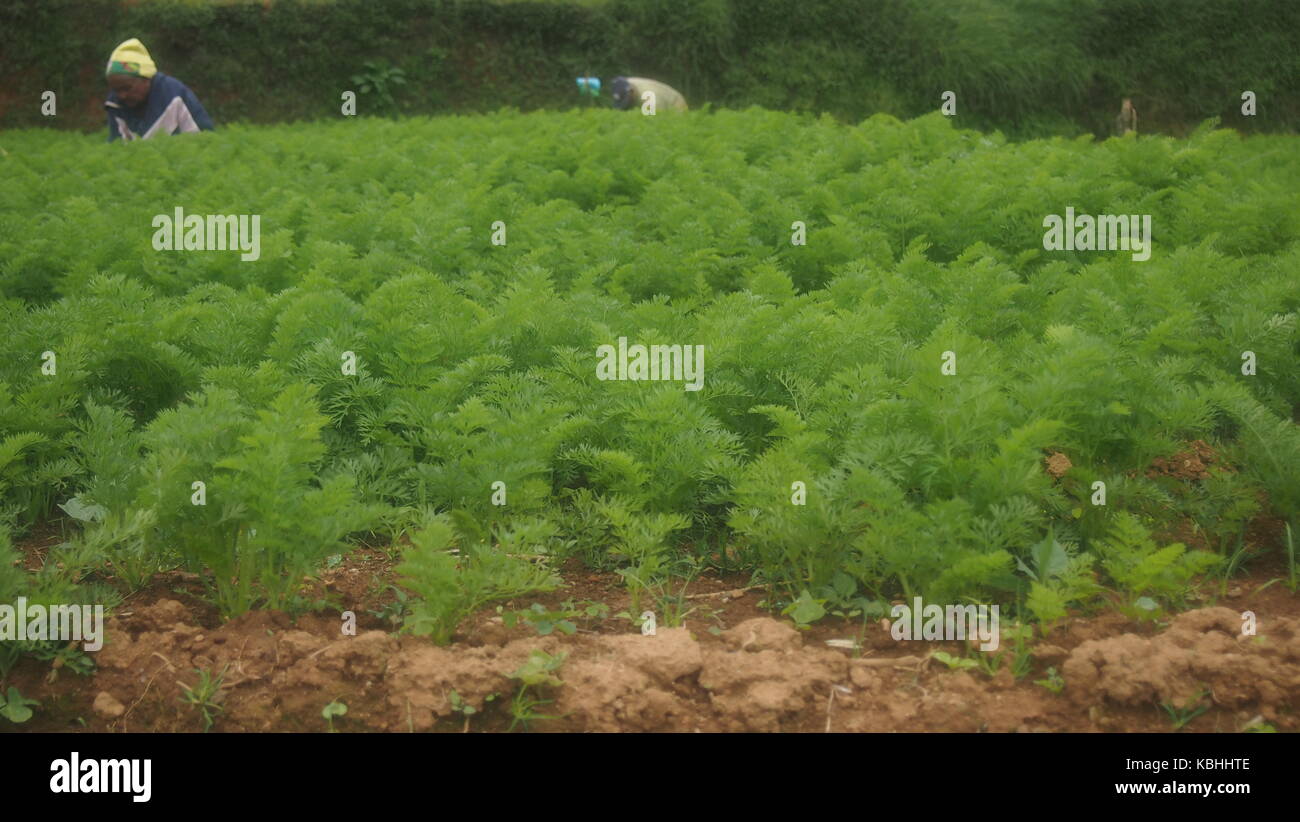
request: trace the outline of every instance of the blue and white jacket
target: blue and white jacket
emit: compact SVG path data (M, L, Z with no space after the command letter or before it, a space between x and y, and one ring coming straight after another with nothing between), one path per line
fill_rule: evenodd
M176 78L158 72L151 80L149 95L136 109L129 108L111 91L105 105L108 115L109 142L116 140L148 139L159 134L172 134L215 129L211 119L193 92Z

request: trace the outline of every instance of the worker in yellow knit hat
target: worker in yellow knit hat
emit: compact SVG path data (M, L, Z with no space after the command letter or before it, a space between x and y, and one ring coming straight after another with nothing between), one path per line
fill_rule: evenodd
M121 43L112 53L105 71L111 94L105 104L108 114L109 141L144 139L161 134L171 134L215 129L211 119L192 91L180 81L160 72L144 45L136 38Z

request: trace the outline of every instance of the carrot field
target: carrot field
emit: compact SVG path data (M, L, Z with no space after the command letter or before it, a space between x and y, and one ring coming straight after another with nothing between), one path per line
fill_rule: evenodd
M17 614L0 611L0 675L9 696L0 723L52 730L1171 730L1295 729L1296 541L1300 539L1300 208L1300 144L1295 136L1247 136L1208 122L1188 136L1024 140L960 129L939 113L904 122L882 113L857 124L753 108L646 117L598 109L225 128L195 137L106 146L101 137L33 130L0 132L0 603L98 603L107 611L102 651L16 632ZM995 653L963 641L901 642L899 605L997 605L1002 626ZM916 678L929 684L928 705L879 714L838 687L884 699ZM1014 695L1017 709L990 707L997 692ZM630 660L614 673L598 663L609 655Z

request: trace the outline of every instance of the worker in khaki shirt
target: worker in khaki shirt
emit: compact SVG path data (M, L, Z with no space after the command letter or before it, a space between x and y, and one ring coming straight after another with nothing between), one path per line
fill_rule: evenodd
M674 89L663 83L651 79L632 77L617 77L612 82L610 88L615 108L624 109L642 106L645 92L653 92L655 111L674 109L672 110L687 111L688 107L684 97Z

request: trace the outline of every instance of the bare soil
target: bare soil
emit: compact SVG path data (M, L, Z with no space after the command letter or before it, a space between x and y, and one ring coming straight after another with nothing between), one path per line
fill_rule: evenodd
M535 649L568 655L557 674L564 684L528 691L543 703L529 731L964 731L1172 731L1176 714L1207 708L1184 726L1186 731L1235 732L1262 721L1281 731L1300 730L1300 599L1274 580L1285 573L1275 559L1232 581L1225 596L1207 583L1203 606L1156 624L1134 624L1115 611L1074 618L1032 643L1032 672L1017 680L1009 669L1014 649L1007 649L994 676L979 669L951 670L930 652L977 656L956 642L894 641L883 625L827 619L803 633L759 605L766 592L747 588L745 578L698 578L688 590L690 612L680 627L659 626L655 636L644 636L628 619L613 616L630 605L620 578L571 563L562 570L568 587L558 592L503 604L509 610L570 600L606 603L612 616L578 621L577 634L539 636L527 622L508 630L493 606L466 620L452 645L440 648L421 638L391 633L392 625L372 613L391 601L392 561L382 550L362 548L315 580L315 591L336 605L292 620L282 612L253 612L223 624L190 574L163 574L110 617L95 672L88 678L29 659L20 663L8 681L43 703L23 731L198 732L204 727L197 709L181 701L182 685L197 685L196 669L224 673L213 732L326 731L321 709L335 699L347 704L347 714L333 722L339 732L504 731L513 723L509 705L520 684L509 678ZM1059 695L1038 683L1054 667L1066 682ZM341 610L357 614L357 635L342 635ZM33 563L57 532L28 540ZM468 718L453 710L452 691L479 711ZM1257 615L1256 636L1242 636L1243 610ZM831 639L858 640L857 649L828 646Z

